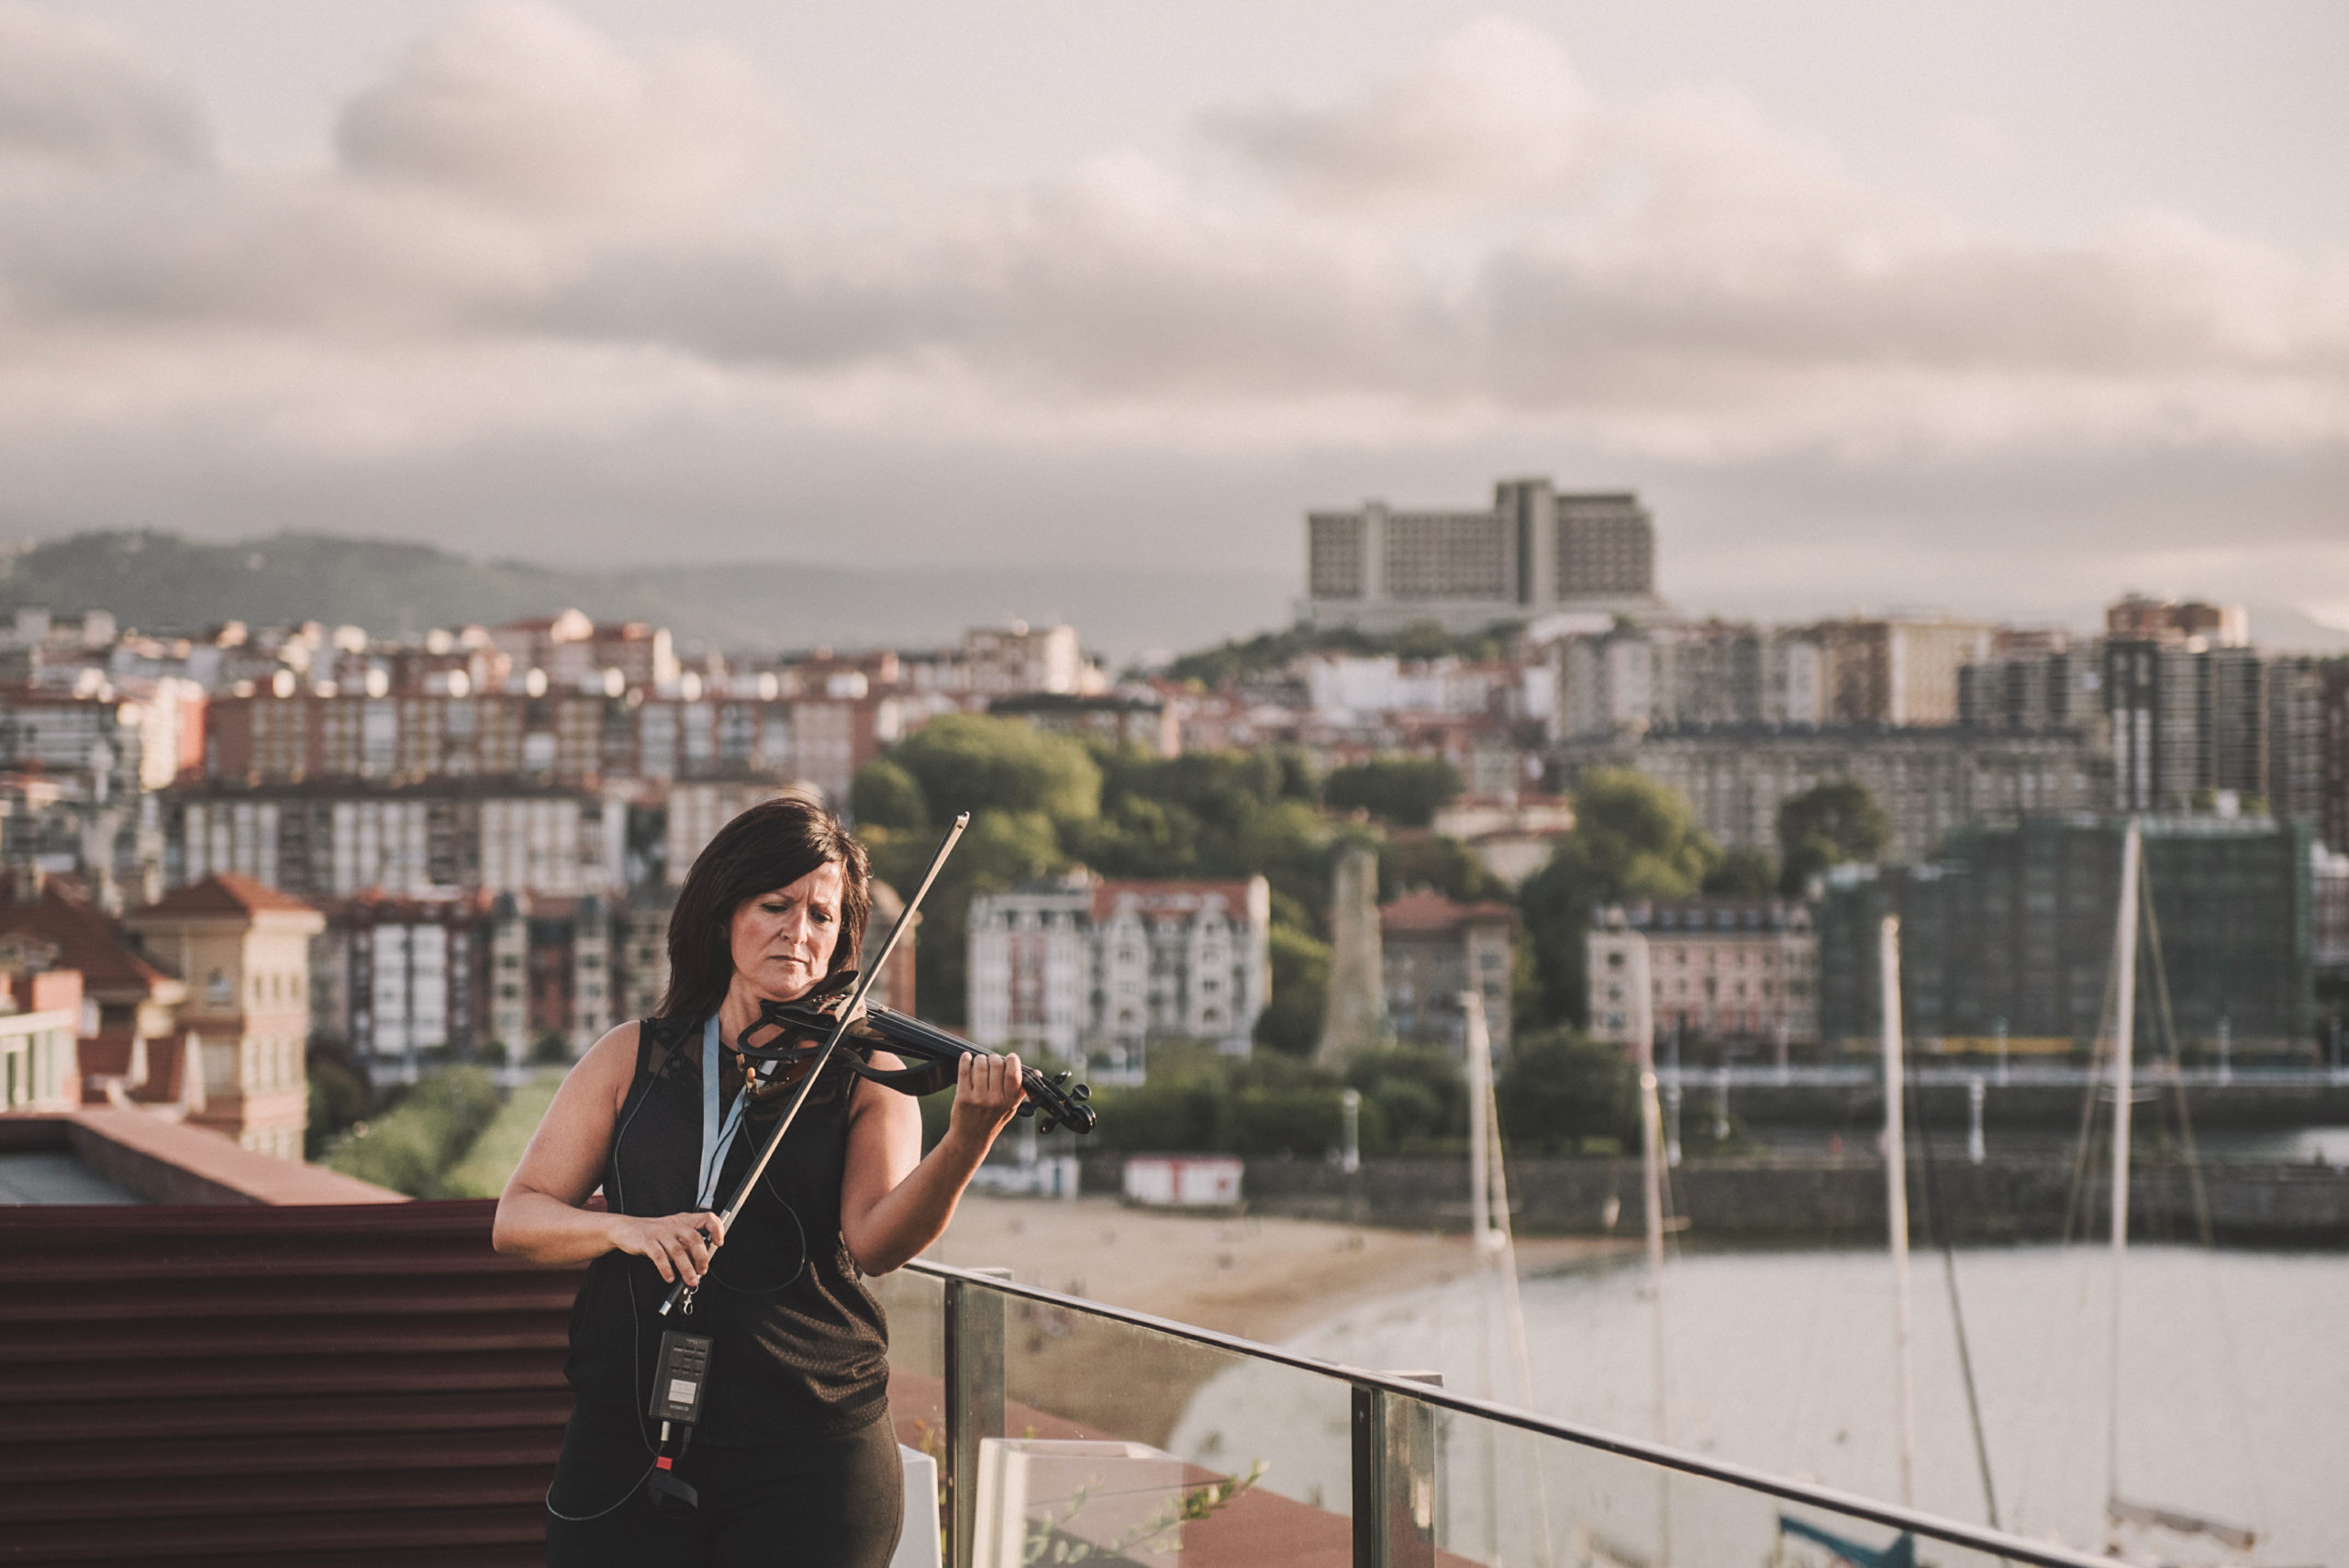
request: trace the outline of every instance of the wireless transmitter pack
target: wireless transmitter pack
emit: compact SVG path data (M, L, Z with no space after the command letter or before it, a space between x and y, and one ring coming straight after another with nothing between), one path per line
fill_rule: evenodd
M657 1510L671 1516L690 1515L698 1508L697 1490L674 1474L674 1460L682 1455L703 1405L713 1340L707 1336L672 1330L664 1332L660 1345L649 1414L661 1423L661 1439L653 1468L647 1481L647 1491ZM681 1432L674 1452L669 1444L673 1429Z

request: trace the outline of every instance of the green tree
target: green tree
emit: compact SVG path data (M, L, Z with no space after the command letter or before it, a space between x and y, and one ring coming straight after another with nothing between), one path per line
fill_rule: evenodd
M1571 1152L1582 1139L1607 1138L1627 1142L1638 1137L1636 1071L1623 1049L1592 1040L1573 1030L1554 1029L1521 1035L1514 1040L1497 1084L1502 1129L1514 1147L1521 1152Z
M1781 891L1798 896L1813 877L1840 863L1874 863L1884 856L1891 842L1890 821L1866 788L1851 780L1826 783L1783 801L1777 817L1781 857Z
M943 817L963 810L980 813L1035 811L1061 822L1091 818L1099 811L1101 772L1084 745L1070 738L1045 733L1016 719L957 713L934 718L892 750L888 759L913 778L930 813Z
M1778 871L1767 851L1749 845L1729 849L1706 878L1701 891L1709 895L1739 897L1758 897L1769 895L1778 886Z
M1332 811L1364 810L1373 817L1400 827L1426 827L1437 809L1460 795L1464 784L1455 767L1442 758L1383 757L1334 769L1323 782L1323 800Z
M923 1015L948 1026L960 1025L966 1020L968 916L971 900L1065 868L1066 861L1053 820L1041 811L999 809L976 812L954 855L949 859L921 911L921 923L914 937L918 1004ZM935 851L937 833L868 828L859 834L873 860L874 873L909 896Z
M442 1196L441 1180L500 1111L500 1095L485 1069L459 1066L422 1080L385 1116L358 1126L330 1151L328 1162L338 1171L416 1197Z
M887 756L868 763L853 779L850 795L851 812L858 824L901 829L922 830L930 826L929 806L921 786L909 771Z
M1275 919L1269 933L1271 993L1267 1006L1257 1021L1253 1038L1265 1048L1297 1058L1309 1057L1318 1046L1323 1018L1331 951L1330 945L1306 931Z
M1427 831L1398 833L1380 847L1381 900L1390 900L1410 887L1428 887L1457 902L1508 901L1512 892L1507 884L1491 872L1464 841Z
M1231 837L1230 874L1264 874L1274 892L1276 909L1286 904L1303 911L1316 929L1325 924L1335 851L1341 833L1319 812L1305 801L1284 797L1256 814Z
M1366 1152L1409 1151L1411 1147L1464 1138L1467 1127L1465 1078L1460 1065L1442 1048L1406 1044L1362 1053L1347 1065L1346 1081L1364 1096L1362 1140Z
M1598 770L1586 774L1575 795L1575 829L1560 840L1549 861L1520 890L1520 906L1533 948L1543 1020L1582 1023L1586 1018L1586 942L1593 913L1602 904L1633 896L1673 898L1695 895L1720 859L1720 851L1697 826L1689 802L1676 792L1628 770Z
M308 1115L305 1136L305 1158L316 1162L337 1136L370 1114L373 1095L365 1074L359 1069L347 1047L338 1042L313 1041L306 1053Z

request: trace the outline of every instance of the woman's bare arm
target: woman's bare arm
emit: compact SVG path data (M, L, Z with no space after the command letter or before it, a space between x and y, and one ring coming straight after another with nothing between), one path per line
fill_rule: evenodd
M688 1284L697 1284L723 1228L714 1213L688 1213L649 1218L586 1210L583 1206L601 1181L620 1109L634 1074L640 1026L632 1020L611 1030L570 1071L501 1195L493 1228L493 1245L500 1252L547 1264L576 1263L616 1250L647 1257L665 1282L683 1275Z
M916 1256L942 1235L972 1175L1024 1098L1018 1057L965 1057L961 1062L949 1129L927 1157L921 1156L919 1110L913 1098L868 1082L860 1082L853 1109L842 1189L841 1234L851 1254L866 1274L885 1273ZM874 1053L874 1066L894 1066L896 1060L885 1052Z

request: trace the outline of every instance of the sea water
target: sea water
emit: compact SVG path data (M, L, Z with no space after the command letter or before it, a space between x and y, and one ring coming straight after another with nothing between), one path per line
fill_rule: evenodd
M2087 1246L1961 1250L1954 1266L2001 1522L2011 1531L2101 1552L2109 1539L2103 1507L2115 1458L2121 1497L2258 1529L2257 1562L2349 1566L2349 1255L2229 1251L2144 1245L2129 1251L2121 1318L2118 1451L2110 1415L2113 1262L2108 1248ZM1884 1251L1691 1252L1667 1263L1662 1306L1669 1441L1677 1448L1877 1498L1899 1499L1893 1263ZM1638 1258L1523 1282L1528 1367L1518 1372L1505 1317L1475 1279L1392 1298L1338 1317L1291 1340L1289 1348L1356 1367L1441 1372L1446 1385L1627 1436L1654 1436L1657 1309ZM1547 1518L1551 1562L1588 1561L1590 1534L1623 1544L1618 1560L1652 1559L1661 1529L1653 1473L1559 1443L1488 1437L1480 1422L1443 1419L1443 1545L1481 1560L1532 1561L1543 1553L1528 1518ZM1219 1468L1265 1456L1264 1486L1304 1500L1346 1495L1349 1434L1334 1421L1306 1418L1277 1396L1278 1381L1243 1365L1201 1387L1169 1444L1176 1452ZM1916 1507L1956 1519L1986 1523L1988 1516L1959 1359L1947 1270L1937 1251L1911 1255ZM1675 1482L1668 1498L1675 1561L1764 1562L1776 1506L1709 1483ZM2132 1555L2198 1562L2221 1555L2210 1541L2131 1532L2121 1541ZM1868 1526L1858 1538L1881 1546L1888 1532Z

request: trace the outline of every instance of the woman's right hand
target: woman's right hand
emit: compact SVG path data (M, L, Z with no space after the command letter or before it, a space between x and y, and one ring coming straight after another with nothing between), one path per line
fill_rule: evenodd
M616 1215L609 1217L614 1249L650 1259L664 1283L674 1283L681 1275L687 1287L697 1287L709 1266L710 1256L723 1240L723 1222L715 1213L693 1212L653 1218Z

